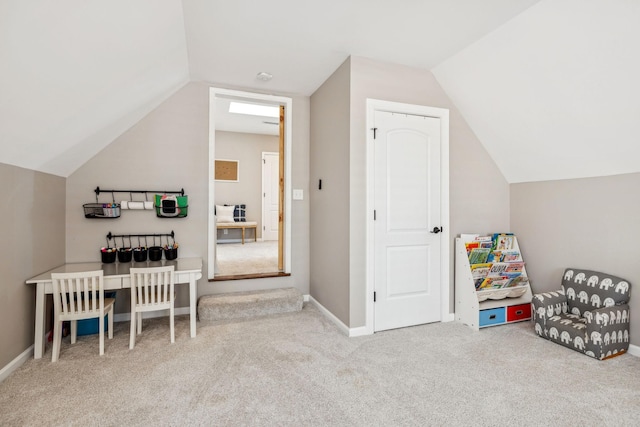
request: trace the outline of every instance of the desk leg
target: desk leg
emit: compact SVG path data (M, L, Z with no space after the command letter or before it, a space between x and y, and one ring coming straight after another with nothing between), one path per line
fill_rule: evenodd
M245 242L245 227L242 227L242 244L246 243Z
M34 353L34 359L38 359L42 358L44 351L44 339L45 317L46 303L45 284L40 282L36 286L36 296L35 319Z
M254 241L257 242L257 227L252 228L254 229Z
M189 276L189 286L190 308L190 334L191 338L196 338L196 325L197 309L196 305L197 295L197 282L195 273L191 273Z

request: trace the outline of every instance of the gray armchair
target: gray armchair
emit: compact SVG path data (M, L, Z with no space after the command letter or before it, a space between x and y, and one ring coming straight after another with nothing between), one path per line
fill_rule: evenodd
M542 337L600 360L626 352L629 346L629 334L630 316L629 309L630 283L624 279L596 271L569 268L564 271L561 290L537 294L532 299L536 333Z

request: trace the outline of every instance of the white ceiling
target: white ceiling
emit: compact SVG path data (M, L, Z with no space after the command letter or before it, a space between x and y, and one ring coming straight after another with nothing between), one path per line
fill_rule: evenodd
M459 109L509 182L536 181L640 172L640 82L640 1L548 0L539 3L433 69L435 76Z
M189 54L189 67L191 80L220 83L272 92L310 95L351 55L429 69L488 33L534 4L537 0L457 0L453 1L431 0L325 0L321 1L273 0L267 2L216 0L183 0L186 38ZM266 84L256 79L256 74L262 71L273 74L273 80Z
M632 144L638 133L640 84L633 78L639 74L640 2L628 0L398 0L350 0L245 2L222 0L69 0L2 0L0 4L0 162L67 176L190 80L266 93L310 95L350 54L432 70L510 183L640 171L640 144ZM275 75L268 84L255 79L260 70Z

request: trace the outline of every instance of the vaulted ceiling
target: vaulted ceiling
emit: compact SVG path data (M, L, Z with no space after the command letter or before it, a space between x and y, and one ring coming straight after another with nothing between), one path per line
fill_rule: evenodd
M0 3L0 162L66 177L186 83L194 80L269 93L311 95L350 54L432 70L510 183L516 182L640 172L640 144L633 144L639 133L640 96L638 46L640 39L640 2L625 0L455 0L451 1L427 0L350 0L249 2L221 0L58 0L5 0ZM268 83L255 78L261 70L274 75Z

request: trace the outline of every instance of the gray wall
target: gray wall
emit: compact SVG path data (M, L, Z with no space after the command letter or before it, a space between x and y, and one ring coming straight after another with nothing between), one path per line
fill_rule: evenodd
M349 269L349 200L350 196L349 187L350 89L350 61L346 60L311 97L311 134L310 163L310 195L312 214L310 233L311 257L310 290L312 296L345 324L350 324ZM318 190L318 181L322 179L322 189Z
M2 286L0 286L0 346L0 368L4 367L33 344L35 320L35 285L25 285L26 280L52 268L64 264L65 228L65 179L60 177L8 165L0 164L0 198L5 206L2 211L0 225L0 234L3 238L3 250L0 259L0 271L2 271Z
M203 261L203 277L198 283L198 295L222 292L290 286L298 287L304 294L308 292L308 201L296 201L292 207L292 234L293 256L291 277L225 282L207 282L208 202L209 169L208 160L209 86L201 83L189 83L75 172L67 180L66 224L67 228L66 261L73 262L100 260L99 248L105 246L107 233L121 234L164 233L175 231L180 257L201 257ZM96 200L94 190L96 186L106 189L170 190L184 188L189 197L189 216L182 219L160 219L152 211L124 211L119 219L84 219L82 204ZM308 167L308 97L294 98L293 137L293 188L307 188L308 178L301 176L301 169ZM116 312L128 311L128 297L123 293L117 299ZM187 289L181 289L177 301L178 308L188 306ZM100 201L109 195L100 195Z
M258 223L257 230L258 239L262 237L262 152L279 152L279 136L241 133L234 132L216 131L216 159L238 160L240 174L238 182L229 182L215 181L216 204L246 204L246 211L247 221L254 221ZM232 239L241 240L241 230L228 230L227 236L219 230L218 235L218 240ZM252 232L247 232L252 234L247 238L253 238Z
M366 98L445 108L450 109L450 219L451 231L450 312L453 312L453 246L453 240L458 234L471 232L484 233L509 230L509 186L495 164L455 107L429 71L351 56L312 96L311 157L312 214L311 237L312 253L311 294L350 328L365 326L366 278ZM323 190L319 191L315 187L319 178L323 178Z
M449 109L450 113L450 255L450 313L454 308L453 288L454 254L454 239L458 234L470 232L484 233L509 230L509 186L493 161L430 71L393 64L383 63L360 57L351 57L351 98L350 175L350 328L365 325L365 318L366 192L366 99L370 98Z
M605 272L625 278L631 283L631 344L640 346L640 266L637 247L640 234L640 222L637 215L640 210L640 173L614 176L517 184L511 184L511 217L512 231L517 234L534 293L559 289L563 270L568 267L586 268Z

